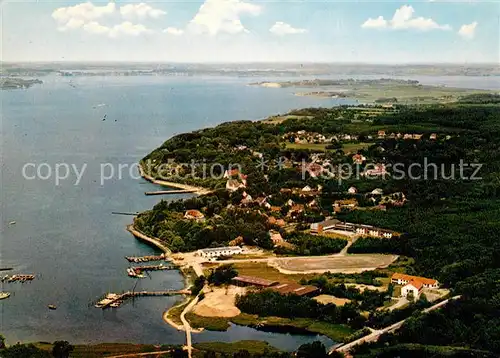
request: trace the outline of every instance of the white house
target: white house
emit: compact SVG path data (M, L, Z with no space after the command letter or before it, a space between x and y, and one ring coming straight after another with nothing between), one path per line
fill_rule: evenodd
M198 255L205 258L215 258L223 256L230 256L240 254L244 251L243 250L242 248L238 246L235 246L231 247L223 247L213 248L201 249L197 251Z
M381 188L377 188L375 189L370 193L373 195L383 195L383 190Z
M246 187L245 183L240 182L236 179L229 179L226 183L226 189L230 191L235 191L241 188L245 188Z
M357 193L357 189L353 186L349 188L348 191L349 194L355 194Z
M416 299L418 298L422 290L423 286L422 282L418 281L411 281L411 282L407 284L401 288L401 296L404 297L408 297L409 295Z

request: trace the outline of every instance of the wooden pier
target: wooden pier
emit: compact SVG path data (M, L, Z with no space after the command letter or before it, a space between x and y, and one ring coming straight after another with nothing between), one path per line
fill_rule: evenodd
M159 264L161 265L155 265L141 266L129 267L133 270L138 273L142 273L144 271L151 271L170 270L176 270L177 268L176 266L170 265L165 265Z
M115 215L121 215L136 216L140 213L138 212L121 212L113 211L112 214Z
M132 291L128 291L124 293L120 294L109 293L102 299L98 301L95 305L96 308L100 308L105 309L110 307L115 308L119 307L123 302L124 300L135 297L148 296L164 296L183 295L187 295L191 294L191 290L167 290L163 291L138 291L136 292Z
M198 191L196 190L184 189L180 189L178 190L173 190L159 191L145 192L145 195L149 196L154 195L170 195L177 194L194 193Z
M156 255L136 256L126 256L125 258L130 262L138 263L143 262L156 261L160 261L167 260L167 256L164 254L160 254L162 255Z
M15 282L21 282L21 283L34 280L35 279L35 275L31 274L16 274L11 276L7 275L5 276L0 279L2 282L6 281L10 283Z

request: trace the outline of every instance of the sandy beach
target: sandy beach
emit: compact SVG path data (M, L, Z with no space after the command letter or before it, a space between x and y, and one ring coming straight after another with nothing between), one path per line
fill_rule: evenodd
M158 185L179 189L193 191L193 193L199 195L203 195L211 193L211 190L201 187L200 187L168 181L156 179L145 173L142 167L139 164L139 169L141 177L142 177L146 180Z

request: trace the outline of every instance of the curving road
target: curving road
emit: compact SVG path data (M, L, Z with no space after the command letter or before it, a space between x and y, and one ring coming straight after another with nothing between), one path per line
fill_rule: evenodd
M366 342L376 342L381 335L385 333L392 332L400 328L403 324L409 317L405 318L407 319L402 320L380 330L373 330L372 333L352 342L342 345L343 346L333 348L330 353L337 351L338 352L349 352L349 350L356 346ZM458 295L443 301L423 310L422 312L425 313L438 309L443 306L447 304L451 300L456 300L462 296Z

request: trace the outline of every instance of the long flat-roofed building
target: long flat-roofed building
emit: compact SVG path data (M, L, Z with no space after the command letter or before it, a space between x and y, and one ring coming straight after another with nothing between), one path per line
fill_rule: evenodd
M198 250L199 257L200 256L206 258L214 258L224 256L230 256L240 254L244 251L243 250L242 248L238 246L232 246L230 247L224 247L212 248L202 249Z
M270 289L277 292L281 294L295 294L299 296L313 296L319 292L318 288L314 286L303 286L298 284L292 283L282 283L275 286L270 287Z
M263 288L267 288L278 284L280 282L276 281L273 281L257 277L247 276L237 276L232 279L233 284L237 285L238 286L253 286Z

